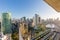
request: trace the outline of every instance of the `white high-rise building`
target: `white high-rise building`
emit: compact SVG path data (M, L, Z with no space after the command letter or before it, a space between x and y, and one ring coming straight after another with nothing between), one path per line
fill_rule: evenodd
M40 18L38 14L35 14L34 18L33 19L35 27L36 29L37 27L37 25L40 24Z

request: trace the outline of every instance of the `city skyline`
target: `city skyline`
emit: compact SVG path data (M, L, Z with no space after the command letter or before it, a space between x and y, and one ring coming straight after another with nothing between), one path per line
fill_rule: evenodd
M34 15L35 14L41 15L39 16L43 19L52 18L60 18L60 13L57 12L46 3L42 0L0 0L0 17L1 19L1 14L5 12L10 12L12 14L12 18L20 18L24 16L28 18L32 18Z

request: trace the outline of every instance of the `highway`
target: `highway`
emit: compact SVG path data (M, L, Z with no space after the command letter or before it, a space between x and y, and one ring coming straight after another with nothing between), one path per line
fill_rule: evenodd
M55 32L51 32L45 36L43 36L45 37L40 40L46 40L50 38L50 35L51 37L54 33Z
M54 40L60 40L60 33L55 32L57 33L56 34L53 39Z
M36 37L31 40L50 40L48 39L52 38L52 40L60 40L60 33L59 32L49 31L50 32L46 31L48 32L46 33L47 32L43 33L37 37Z
M51 30L47 30L38 36L32 39L32 40L36 40L37 38L37 40L42 38L51 32L49 31Z

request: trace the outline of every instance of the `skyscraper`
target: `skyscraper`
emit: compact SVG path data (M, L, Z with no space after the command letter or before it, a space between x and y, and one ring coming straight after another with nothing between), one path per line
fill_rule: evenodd
M2 30L3 34L10 34L11 32L11 14L9 13L2 13Z
M34 18L33 18L35 27L35 29L37 25L40 24L40 18L38 14L35 14Z

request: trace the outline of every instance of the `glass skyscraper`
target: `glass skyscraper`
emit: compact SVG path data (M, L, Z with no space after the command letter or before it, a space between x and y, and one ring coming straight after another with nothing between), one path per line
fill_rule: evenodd
M11 32L11 14L9 13L2 13L2 30L3 34L10 34Z

